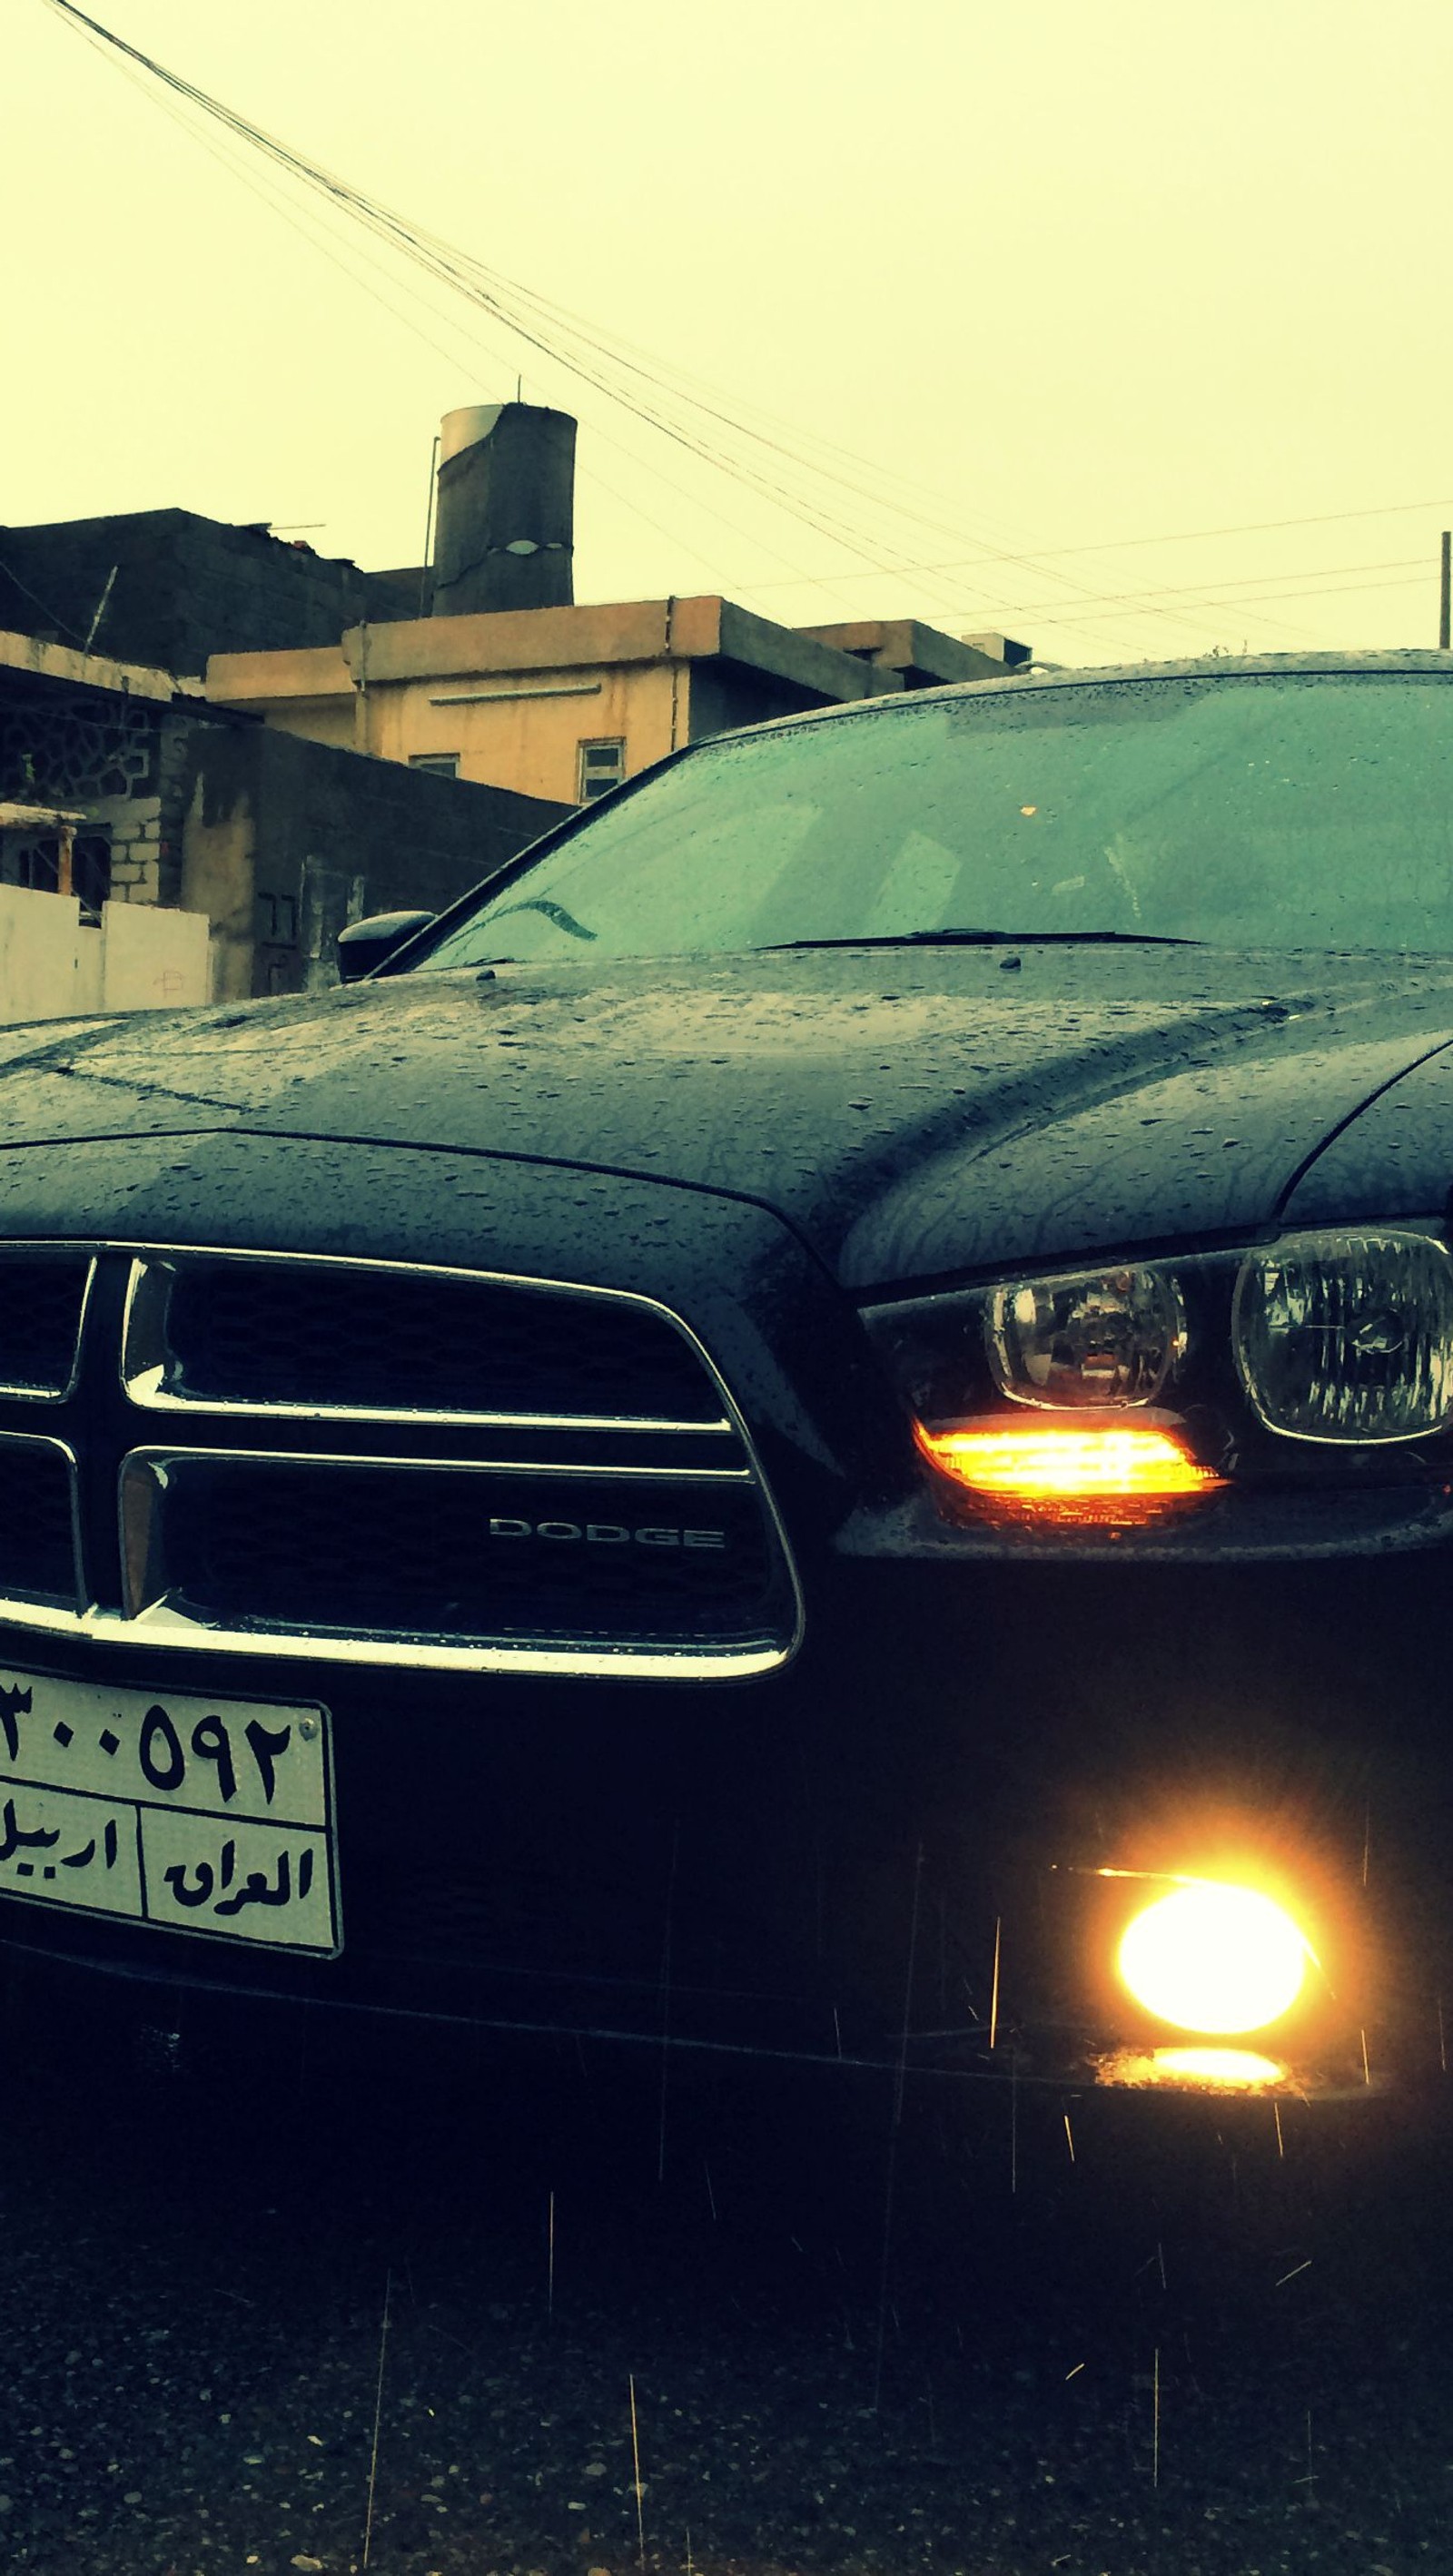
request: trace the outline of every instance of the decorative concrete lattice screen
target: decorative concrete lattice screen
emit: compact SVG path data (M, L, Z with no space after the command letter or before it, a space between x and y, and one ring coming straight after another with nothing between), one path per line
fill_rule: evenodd
M157 729L155 710L79 699L62 703L0 706L0 797L60 804L82 804L102 799L142 796L156 791Z

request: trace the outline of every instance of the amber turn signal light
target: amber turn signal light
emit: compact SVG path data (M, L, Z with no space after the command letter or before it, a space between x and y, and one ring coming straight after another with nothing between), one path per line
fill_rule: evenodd
M1022 1422L995 1417L938 1431L916 1425L919 1446L935 1468L966 1489L1013 1511L1048 1520L1148 1518L1221 1489L1224 1479L1196 1462L1167 1430L1149 1423Z
M1251 2051L1221 2048L1166 2048L1149 2051L1126 2048L1098 2061L1097 2078L1100 2083L1120 2087L1158 2086L1182 2092L1253 2092L1290 2085L1289 2069L1284 2063Z

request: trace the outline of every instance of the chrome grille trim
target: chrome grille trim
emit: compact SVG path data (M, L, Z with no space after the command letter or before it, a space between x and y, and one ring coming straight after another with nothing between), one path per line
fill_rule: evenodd
M649 1416L447 1412L443 1410L250 1403L177 1396L160 1385L162 1370L140 1371L126 1381L126 1394L139 1409L161 1413L286 1422L318 1421L339 1424L474 1428L541 1433L621 1433L670 1436L731 1437L733 1426L727 1419L700 1424Z
M151 1442L125 1453L121 1472L132 1464L242 1464L247 1466L361 1469L402 1473L421 1472L469 1476L553 1476L574 1481L586 1479L753 1488L758 1483L749 1466L700 1468L670 1464L621 1466L605 1463L565 1463L558 1459L457 1459L399 1455L388 1452L269 1449Z
M157 1471L152 1493L163 1492L168 1467L345 1469L474 1477L560 1475L559 1464L527 1461L481 1463L372 1455L223 1449L146 1447L126 1453L117 1480L118 1531L127 1607L120 1618L90 1610L77 1623L79 1633L129 1636L136 1642L179 1644L233 1653L270 1653L324 1660L426 1665L445 1670L736 1679L770 1671L786 1661L800 1642L804 1604L772 1500L749 1467L703 1471L668 1466L630 1470L625 1481L655 1483L668 1492L725 1487L757 1494L789 1583L795 1628L789 1645L768 1637L722 1643L550 1639L548 1643L470 1637L452 1640L428 1631L298 1631L276 1622L241 1628L217 1626L180 1608L167 1596L164 1567L159 1590L146 1600L154 1574L139 1585L134 1578L137 1560L150 1553L149 1534L128 1517L128 1473L138 1469ZM623 1480L614 1467L571 1467L570 1481L597 1479L609 1487Z
M730 1397L708 1353L686 1323L661 1302L640 1293L446 1264L423 1264L341 1256L195 1247L154 1247L135 1254L127 1282L122 1329L121 1378L128 1399L142 1410L232 1418L470 1427L523 1431L624 1432L650 1435L728 1437L741 1431ZM165 1298L158 1316L147 1311L157 1276L188 1260L413 1279L526 1292L568 1301L580 1299L652 1316L684 1343L718 1396L723 1410L716 1420L697 1421L624 1413L568 1413L483 1409L336 1405L214 1397L173 1390L164 1384L171 1355L165 1344Z
M201 1462L216 1458L258 1465L358 1466L394 1473L409 1470L660 1484L664 1493L723 1488L756 1496L768 1556L780 1584L782 1617L772 1616L772 1632L715 1643L699 1638L613 1642L598 1635L460 1639L429 1630L385 1632L206 1623L161 1599L132 1613L100 1602L86 1555L86 1529L98 1545L92 1494L83 1519L83 1488L100 1463L81 1458L87 1443L0 1429L0 1446L41 1447L64 1458L69 1490L75 1607L53 1598L0 1591L0 1625L114 1650L158 1648L200 1654L506 1676L696 1682L758 1678L783 1668L799 1650L806 1622L802 1586L786 1529L747 1424L710 1354L686 1320L651 1296L584 1283L454 1265L102 1238L34 1238L0 1244L0 1262L9 1251L76 1255L88 1262L69 1386L39 1401L68 1402L103 1355L88 1352L99 1267L107 1258L129 1262L124 1305L129 1316L136 1276L168 1259L271 1264L432 1279L604 1301L650 1314L668 1326L691 1353L722 1407L719 1420L691 1421L628 1415L527 1415L220 1405L131 1388L123 1364L124 1341L118 1340L110 1365L119 1388L140 1414L171 1414L170 1439L124 1452L113 1446L107 1475L120 1516L120 1467L151 1455ZM344 1438L353 1424L548 1434L700 1435L728 1442L732 1466L469 1459L190 1446L180 1416L204 1434L204 1416L226 1413L266 1420L331 1420ZM34 1397L37 1390L0 1387L0 1397Z
M304 1637L274 1629L251 1631L207 1627L164 1605L154 1605L133 1619L93 1610L77 1617L38 1618L21 1605L0 1601L0 1619L110 1646L159 1647L202 1653L313 1661L367 1668L405 1668L502 1676L701 1682L758 1678L778 1670L796 1649L769 1638L718 1649L700 1647L607 1647L598 1642L554 1641L548 1646L493 1644L452 1645L431 1635L360 1637L322 1634Z

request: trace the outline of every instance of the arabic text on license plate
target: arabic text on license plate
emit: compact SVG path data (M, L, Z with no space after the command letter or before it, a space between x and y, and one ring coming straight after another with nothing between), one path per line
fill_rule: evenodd
M340 1948L328 1714L323 1708L151 1693L0 1668L0 1893L171 1928L332 1956Z

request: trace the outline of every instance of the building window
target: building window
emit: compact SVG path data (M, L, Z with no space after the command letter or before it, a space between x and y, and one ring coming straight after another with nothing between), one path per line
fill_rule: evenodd
M583 740L578 744L578 801L582 803L598 798L623 781L625 774L625 742L623 738Z
M461 754L456 753L430 753L410 756L408 764L411 769L440 776L455 778L459 775Z
M10 830L0 836L0 881L53 893L59 885L60 844L57 835ZM79 900L84 915L99 920L102 905L111 897L112 852L109 832L104 829L77 833L72 843L72 891Z
M297 898L259 891L256 896L257 920L256 937L265 944L295 946L297 942Z

